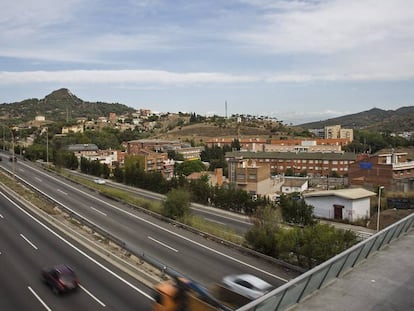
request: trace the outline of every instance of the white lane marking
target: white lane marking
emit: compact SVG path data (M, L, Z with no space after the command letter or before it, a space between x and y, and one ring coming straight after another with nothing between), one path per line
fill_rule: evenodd
M48 307L48 306L40 297L29 285L28 288L35 297L36 298L37 298L39 302L43 305L46 310L51 311L52 311L52 309Z
M65 195L69 195L68 194L60 189L57 189L57 191Z
M4 219L4 217L1 213L0 216L0 218Z
M65 185L73 190L83 194L116 210L128 215L132 217L148 224L161 230L184 240L214 253L221 256L257 271L280 280L287 283L288 280L264 270L242 261L231 256L197 242L192 240L189 238L182 236L177 233L163 227L159 225L155 224L150 221L136 215L128 211L122 209L103 200L98 198L75 187L68 184ZM78 213L39 189L29 183L28 184L47 197L53 200L64 207L77 215L80 215ZM37 172L46 176L51 179L63 184L65 184L61 180L29 166L27 166L31 169ZM84 218L93 224L95 223L87 218L82 216ZM153 300L152 296L150 300Z
M209 218L204 218L205 220L216 223L223 225L226 225L226 223L222 222Z
M106 307L106 305L100 300L90 292L83 286L79 284L79 287L84 291L91 297L101 305L101 306Z
M38 247L35 245L28 239L22 234L19 235L29 244L35 249L38 250Z
M107 214L91 206L89 207L94 210L99 213L100 213L105 216L107 216Z
M173 252L178 252L178 250L160 241L155 239L150 236L148 236L148 240L149 239L169 249L175 251Z
M49 227L33 216L9 198L0 192L0 196L1 195L22 212L32 219L34 221L40 225L45 229L72 248L89 260L110 274L122 282L152 301L155 301L153 297L140 289L105 266L87 254L83 251L61 236Z
M34 178L40 182L42 182L42 179L38 177L36 177Z

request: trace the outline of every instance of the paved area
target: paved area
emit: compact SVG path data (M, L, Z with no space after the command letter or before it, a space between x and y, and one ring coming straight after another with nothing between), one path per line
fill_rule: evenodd
M397 311L414 310L414 230L411 230L408 234L400 238L384 248L382 251L378 252L349 272L326 287L318 291L307 299L291 309L297 311L331 310L340 311L358 311L362 310L367 311Z

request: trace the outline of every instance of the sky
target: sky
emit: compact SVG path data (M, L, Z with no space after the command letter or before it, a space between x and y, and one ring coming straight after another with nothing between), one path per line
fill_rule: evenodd
M97 101L123 104L138 109L143 108L158 112L189 112L204 115L230 116L234 114L244 114L273 117L287 124L297 124L321 120L377 108L391 110L414 105L414 0L157 0L17 0L3 2L0 12L0 103L13 103L29 98L42 98L60 88L67 88L75 95L85 101Z

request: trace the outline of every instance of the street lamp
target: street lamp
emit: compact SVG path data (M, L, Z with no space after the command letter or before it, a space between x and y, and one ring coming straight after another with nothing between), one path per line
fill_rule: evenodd
M384 186L380 186L378 189L378 199L377 216L377 230L375 231L379 232L380 224L380 211L381 199L381 195L382 191L384 188Z
M48 127L46 127L46 162L48 168L49 165L49 150L48 135Z

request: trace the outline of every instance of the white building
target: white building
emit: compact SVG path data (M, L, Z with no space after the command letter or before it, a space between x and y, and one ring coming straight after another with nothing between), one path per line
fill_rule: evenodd
M306 203L314 207L314 216L318 218L345 220L345 219L351 222L357 221L359 219L366 219L370 217L370 198L377 195L376 193L362 188L354 188L350 189L346 189L322 191L313 192L302 194Z
M288 194L296 192L302 193L308 189L308 178L289 177L285 177L284 182L281 188L281 192L285 194Z

